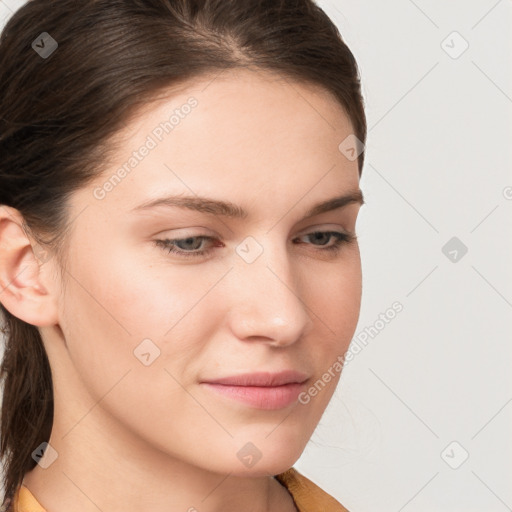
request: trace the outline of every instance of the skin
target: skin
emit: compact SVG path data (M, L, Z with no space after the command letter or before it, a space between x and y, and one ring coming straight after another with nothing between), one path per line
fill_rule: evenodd
M69 204L73 225L70 235L64 279L60 281L56 258L39 263L31 246L35 242L22 231L19 211L0 207L1 301L16 317L39 327L52 368L55 414L50 443L59 457L45 470L38 464L23 480L40 503L51 512L120 512L180 510L206 512L296 510L288 491L271 477L291 467L300 456L334 393L340 372L307 405L298 402L279 410L262 410L216 395L199 383L203 379L257 371L299 370L310 376L307 387L318 380L347 349L358 322L361 298L361 263L357 241L342 246L336 255L322 251L322 244L332 245L336 239L318 240L304 235L323 230L355 233L359 202L304 220L303 215L313 204L359 188L357 160L350 161L337 147L354 130L338 101L323 89L246 69L193 81L166 98L151 104L122 131L123 144L106 171L93 183L74 193ZM192 95L199 103L102 201L92 195L143 143L151 131ZM179 193L194 194L233 202L249 210L249 218L233 219L175 208L162 208L135 214L129 210L149 199ZM178 246L183 250L212 249L209 255L184 259L154 244L154 239L212 236L221 242ZM134 356L133 350L147 337L160 349L160 355L147 367ZM251 236L264 250L250 265L234 249ZM263 455L252 468L242 464L236 453L250 441ZM291 242L301 236L302 245Z

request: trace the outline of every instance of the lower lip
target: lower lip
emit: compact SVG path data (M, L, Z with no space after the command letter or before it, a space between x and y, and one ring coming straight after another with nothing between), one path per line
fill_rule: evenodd
M291 383L284 385L267 387L255 386L243 386L225 385L209 383L201 383L214 391L227 397L247 404L256 408L270 410L275 410L284 408L296 402L304 384L296 383Z

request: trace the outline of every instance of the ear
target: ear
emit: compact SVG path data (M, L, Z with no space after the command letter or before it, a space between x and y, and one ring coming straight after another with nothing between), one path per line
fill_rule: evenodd
M9 312L26 323L36 326L50 326L58 323L58 311L56 297L57 284L51 276L52 259L48 259L48 253L36 242L28 237L23 227L23 218L19 211L6 205L0 205L0 301Z

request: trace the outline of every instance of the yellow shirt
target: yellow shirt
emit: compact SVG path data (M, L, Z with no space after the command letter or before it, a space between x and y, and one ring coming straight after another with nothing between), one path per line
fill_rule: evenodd
M283 473L274 476L289 492L292 496L296 506L299 512L350 512L338 502L338 501L292 467ZM15 495L13 502L14 507L11 512L47 512L38 502L31 493L27 487L21 485ZM8 512L12 509L6 508Z

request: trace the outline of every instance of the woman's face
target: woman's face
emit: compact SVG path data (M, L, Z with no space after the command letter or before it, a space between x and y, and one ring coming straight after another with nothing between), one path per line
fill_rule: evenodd
M193 83L170 97L150 105L122 132L125 138L113 164L101 177L72 196L70 216L73 220L64 284L55 294L58 305L60 329L42 327L56 385L54 433L78 440L88 435L108 436L114 448L129 440L132 454L164 454L205 469L240 475L274 474L285 470L298 459L322 415L340 378L340 362L354 333L359 315L361 292L361 265L357 242L345 243L340 235L324 233L354 233L360 204L357 200L313 216L305 216L317 204L359 191L357 158L348 158L343 141L353 133L348 117L332 96L320 89L243 69ZM203 382L255 372L277 373L287 369L299 372L308 380L300 386L262 390L208 386ZM227 215L227 209L211 204L192 209L202 198L231 204L236 213L243 209L247 215ZM144 209L141 205L172 196L193 197L181 207L169 202ZM174 238L175 246L166 247L160 241ZM338 251L332 249L341 240Z

